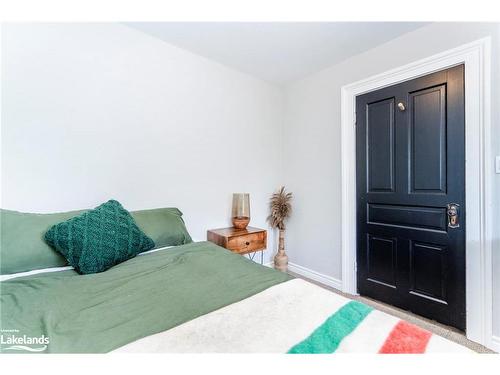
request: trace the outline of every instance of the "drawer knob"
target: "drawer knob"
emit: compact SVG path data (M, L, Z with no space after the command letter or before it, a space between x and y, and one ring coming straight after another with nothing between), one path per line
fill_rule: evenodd
M245 244L246 244L247 246L251 243L247 241Z

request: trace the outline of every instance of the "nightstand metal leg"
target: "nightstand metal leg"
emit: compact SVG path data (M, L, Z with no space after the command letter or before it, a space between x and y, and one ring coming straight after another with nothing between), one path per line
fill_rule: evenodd
M255 257L257 252L254 252L252 253L247 254L247 256L250 260L254 261ZM262 251L257 251L260 252L260 264L263 265L263 261L264 257L263 258L264 252L264 250L260 250Z

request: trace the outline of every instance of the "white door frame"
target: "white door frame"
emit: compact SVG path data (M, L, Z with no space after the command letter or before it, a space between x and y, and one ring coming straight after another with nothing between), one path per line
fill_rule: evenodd
M465 64L465 109L466 155L466 321L467 338L489 347L492 347L492 273L491 194L492 182L490 104L490 92L491 38L487 37L453 49L342 87L341 92L342 197L342 291L351 294L357 294L356 276L356 197L355 96L460 64Z

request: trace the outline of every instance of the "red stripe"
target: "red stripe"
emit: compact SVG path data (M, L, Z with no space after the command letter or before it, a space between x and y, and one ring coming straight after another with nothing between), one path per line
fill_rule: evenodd
M424 353L432 333L407 322L403 321L399 321L395 326L386 340L379 353L388 354L393 354Z

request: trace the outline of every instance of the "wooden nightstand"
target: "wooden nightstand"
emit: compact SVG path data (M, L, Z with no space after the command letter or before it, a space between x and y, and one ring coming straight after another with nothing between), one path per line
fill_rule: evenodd
M267 231L263 229L248 227L245 229L238 229L232 227L228 228L224 228L209 230L207 232L207 240L236 253L243 255L248 254L249 258L253 260L256 252L261 252L261 265L263 262L263 252L266 248L267 244Z

